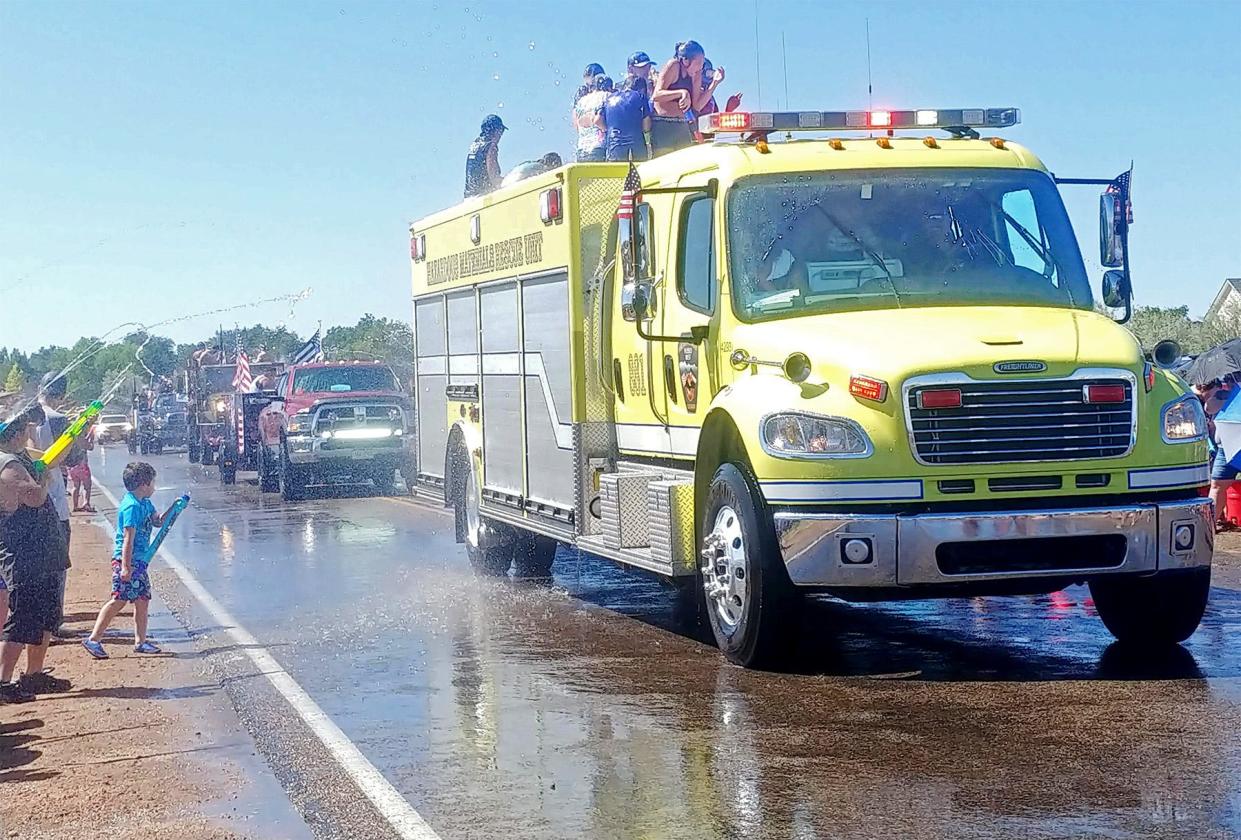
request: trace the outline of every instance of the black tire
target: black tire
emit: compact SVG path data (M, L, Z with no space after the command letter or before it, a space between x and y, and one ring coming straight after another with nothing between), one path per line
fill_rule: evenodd
M215 451L208 447L204 446L201 453L201 464L204 466L211 466L215 464Z
M151 449L153 454L160 455L163 451L163 444L161 440L157 440L152 443Z
M716 550L710 567L700 554L698 578L702 582L707 576L703 569L710 568L711 584L721 587L716 598L704 584L706 615L718 647L729 661L747 668L769 667L783 659L789 650L789 644L800 615L801 596L789 580L777 543L772 521L756 485L741 466L726 462L717 469L707 494L702 525L703 551ZM736 582L743 582L743 594L736 594ZM726 611L736 619L729 622Z
M143 455L147 455L149 451L149 446L145 441L139 442L139 454Z
M298 501L305 497L305 476L302 471L290 463L286 453L282 452L278 473L278 484L282 499L287 502Z
M395 490L395 468L383 468L375 471L372 476L374 488L374 494L377 496L392 496Z
M452 461L455 473L454 516L459 541L464 543L470 565L478 573L489 576L506 576L514 557L514 544L518 536L516 531L484 517L467 500L479 501L474 472L467 453L462 446L454 455Z
M1209 595L1211 572L1210 567L1167 571L1148 576L1095 577L1088 585L1101 621L1120 643L1165 646L1178 644L1189 638L1198 627L1204 614Z
M558 544L554 538L525 531L515 534L512 549L515 574L519 577L528 578L547 578L551 576Z
M195 445L187 445L187 458L190 463L199 463L201 456L201 451L199 447ZM133 453L133 447L131 443L130 452Z
M271 461L265 445L260 444L258 456L258 481L260 491L264 493L273 493L280 491L278 468Z

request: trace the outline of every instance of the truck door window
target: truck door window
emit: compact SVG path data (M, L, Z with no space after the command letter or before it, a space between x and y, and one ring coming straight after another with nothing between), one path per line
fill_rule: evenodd
M682 302L690 308L709 314L713 311L716 295L717 278L714 249L714 230L713 225L714 199L704 196L691 199L683 205L680 230L681 239L678 290Z

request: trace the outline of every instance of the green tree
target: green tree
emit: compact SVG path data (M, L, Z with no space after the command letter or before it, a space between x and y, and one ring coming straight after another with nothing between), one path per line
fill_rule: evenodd
M1204 350L1201 323L1190 319L1187 306L1179 307L1137 307L1127 326L1136 337L1144 350L1149 350L1161 340L1170 339L1177 341L1186 353L1195 354Z
M22 371L15 361L10 368L5 380L4 386L4 390L11 393L21 391L25 384L25 377Z
M390 365L400 381L407 386L412 381L413 337L409 324L388 318L378 318L367 312L356 325L350 327L340 326L329 329L323 338L324 354L332 360L369 359L383 361Z

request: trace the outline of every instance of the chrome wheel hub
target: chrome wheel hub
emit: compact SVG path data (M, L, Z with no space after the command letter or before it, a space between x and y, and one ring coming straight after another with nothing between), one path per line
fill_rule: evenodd
M745 616L746 594L749 577L748 558L739 516L730 506L724 506L718 511L712 530L705 539L700 556L700 567L704 589L708 604L724 627L731 631L738 627Z
M471 465L467 470L465 498L466 539L469 545L476 549L480 547L482 539L482 524L479 506L479 501L474 471Z

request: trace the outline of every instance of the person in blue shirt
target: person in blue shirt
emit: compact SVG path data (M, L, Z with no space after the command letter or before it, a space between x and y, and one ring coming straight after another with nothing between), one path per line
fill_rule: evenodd
M467 154L464 197L468 198L489 193L498 188L501 181L501 171L498 159L498 148L501 137L507 129L499 116L491 114L484 119L481 125L480 135L472 143Z
M90 637L81 643L96 660L109 658L100 641L109 625L127 604L134 604L135 636L134 652L146 654L161 653L160 649L146 639L148 614L151 591L147 565L152 527L160 527L168 513L158 514L150 498L154 491L155 469L146 462L132 462L123 471L123 483L128 491L118 507L114 554L111 599L101 608Z
M651 128L651 113L647 85L644 79L630 76L619 91L613 93L605 100L601 113L602 123L605 133L606 160L611 161L644 160L649 158L645 135Z

